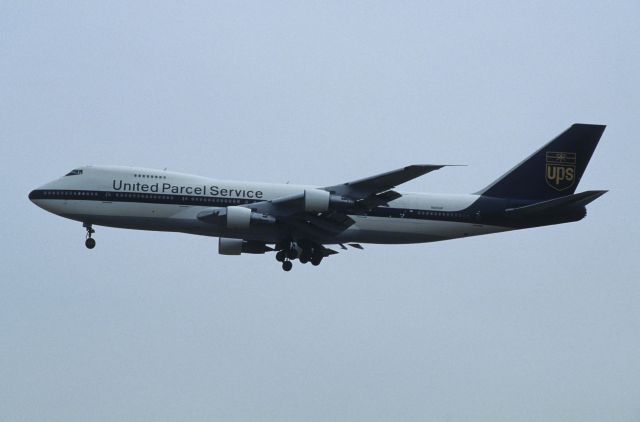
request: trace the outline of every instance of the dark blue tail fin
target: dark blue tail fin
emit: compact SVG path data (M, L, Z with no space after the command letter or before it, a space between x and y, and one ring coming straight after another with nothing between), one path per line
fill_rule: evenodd
M605 125L575 124L490 185L478 193L482 195L503 198L533 199L540 200L551 199L573 194L605 129Z

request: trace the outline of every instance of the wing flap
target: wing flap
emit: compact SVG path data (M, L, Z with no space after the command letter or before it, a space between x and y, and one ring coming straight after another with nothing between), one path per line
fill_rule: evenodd
M314 214L304 214L285 219L284 223L296 228L297 230L315 238L330 238L342 232L355 223L348 215L335 212L329 212L316 215Z

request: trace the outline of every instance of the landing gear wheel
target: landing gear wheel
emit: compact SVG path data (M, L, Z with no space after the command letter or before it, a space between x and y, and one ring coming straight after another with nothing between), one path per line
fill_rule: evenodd
M284 262L286 258L286 252L283 250L276 252L276 260L279 262Z
M322 256L317 256L317 255L312 257L311 262L313 266L318 266L321 262L323 258Z
M282 269L286 272L290 271L292 268L292 262L287 260L282 263Z
M96 246L96 241L92 238L92 234L96 232L93 230L92 225L87 223L82 224L84 225L82 226L86 228L86 236L85 245L88 249L92 249Z

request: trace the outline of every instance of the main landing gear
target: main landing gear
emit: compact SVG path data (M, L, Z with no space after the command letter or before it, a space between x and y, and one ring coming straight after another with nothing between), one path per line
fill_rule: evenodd
M92 234L94 234L95 230L93 229L91 224L84 223L83 225L86 229L86 235L85 246L89 249L93 249L96 245L96 240L92 238Z
M295 243L293 242L282 245L280 250L276 254L276 260L282 263L283 270L287 272L291 270L293 265L291 261L297 259L303 264L310 262L312 265L316 266L320 264L324 256L323 250L322 246L310 243L302 242Z
M286 250L282 249L284 250L279 250L276 254L276 259L277 261L282 263L282 267L284 271L290 271L292 268L292 263L290 260L290 254L291 256L290 249Z

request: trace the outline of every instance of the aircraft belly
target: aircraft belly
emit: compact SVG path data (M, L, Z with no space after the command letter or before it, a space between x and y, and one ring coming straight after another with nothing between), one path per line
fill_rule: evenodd
M253 228L244 232L230 232L224 228L198 220L197 215L200 211L210 207L140 203L128 203L93 201L75 200L65 204L58 204L54 206L47 204L48 209L61 216L71 219L92 224L111 227L144 230L180 232L200 235L242 238L246 240L256 240L268 242L277 242L281 237L278 229L274 227L267 227Z
M268 242L275 242L283 236L280 230L273 227L253 228L245 233L232 233L209 223L205 223L197 219L197 213L209 207L166 204L80 200L56 200L52 199L41 205L52 212L70 219L105 226L134 229L180 232L211 236L238 237L250 240L258 240ZM503 227L451 221L388 217L379 217L352 215L355 224L326 243L356 242L388 244L429 242L492 233L510 229Z
M194 218L198 211L205 208L201 207L147 203L121 202L115 202L84 200L75 200L71 201L61 200L41 200L46 203L46 209L56 214L71 218L75 215L91 216L92 215L107 217L111 216L118 217L139 217L162 218Z
M356 223L337 237L340 242L387 243L417 243L430 242L499 232L510 230L506 227L493 226L461 222L449 221L400 218L359 216L350 216Z
M190 233L217 235L211 233L212 229L211 225L200 222L196 217L197 213L206 207L127 202L110 202L83 200L64 201L60 200L45 200L47 209L56 214L74 220L100 225L114 227L147 230L172 231L182 231Z

